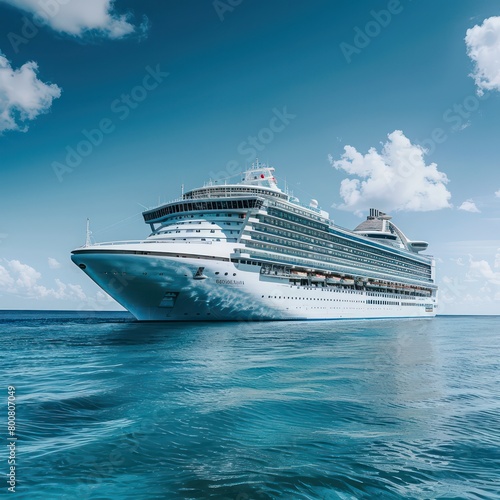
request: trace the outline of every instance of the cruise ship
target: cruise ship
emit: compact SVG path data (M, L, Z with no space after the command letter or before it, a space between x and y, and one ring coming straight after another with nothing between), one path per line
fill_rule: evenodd
M390 216L376 209L370 209L367 219L352 230L337 226L313 199L305 206L294 196L278 187L273 167L257 162L233 183L211 182L182 194L182 198L143 212L144 222L150 226L150 235L142 240L91 244L89 237L83 247L73 250L72 259L94 282L141 321L175 321L288 320L432 317L437 313L437 287L435 281L435 262L432 257L421 253L427 249L427 242L410 240L392 221Z

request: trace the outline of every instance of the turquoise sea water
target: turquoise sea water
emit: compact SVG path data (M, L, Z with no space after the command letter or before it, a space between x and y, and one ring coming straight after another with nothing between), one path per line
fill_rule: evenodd
M0 312L2 358L0 401L4 417L7 413L7 386L16 387L16 491L12 499L262 499L455 498L478 499L500 498L500 317L440 317L430 320L330 321L315 322L142 324L123 313ZM7 496L7 453L2 447L0 496ZM5 417L1 437L7 443L7 423Z

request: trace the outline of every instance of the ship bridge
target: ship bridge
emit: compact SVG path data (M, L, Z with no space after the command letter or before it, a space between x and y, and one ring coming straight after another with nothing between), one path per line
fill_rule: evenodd
M278 187L276 178L274 176L275 169L256 160L252 167L244 172L237 174L240 178L239 182L228 182L224 179L224 183L211 181L202 187L191 190L183 194L183 200L189 200L211 198L227 198L239 196L257 195L277 199L289 200L289 195L285 193Z
M281 189L277 185L277 181L274 176L275 168L262 163L261 164L257 158L254 164L253 163L251 168L243 173L241 184L246 185L265 187L281 192Z

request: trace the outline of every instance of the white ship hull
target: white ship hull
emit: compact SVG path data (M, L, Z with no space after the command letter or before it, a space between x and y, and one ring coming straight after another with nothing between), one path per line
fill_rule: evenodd
M91 244L89 225L85 246L73 251L72 260L97 284L138 319L146 321L223 321L340 319L430 317L436 315L437 299L434 258L418 253L428 248L425 241L409 240L384 212L371 208L366 221L352 231L336 226L327 213L319 208L316 199L304 207L294 195L279 190L273 169L257 161L238 183L209 184L182 194L181 198L147 210L142 214L152 233L145 240Z
M436 314L435 298L410 296L398 294L354 289L354 287L319 283L309 286L298 286L290 283L288 278L262 275L259 266L236 263L222 257L199 257L177 256L165 251L165 245L155 245L148 255L139 255L135 246L128 249L115 247L102 248L96 247L82 248L73 254L72 259L104 290L138 319L142 321L242 321L265 320L306 320L384 318L432 317ZM203 276L196 277L199 268L203 268Z

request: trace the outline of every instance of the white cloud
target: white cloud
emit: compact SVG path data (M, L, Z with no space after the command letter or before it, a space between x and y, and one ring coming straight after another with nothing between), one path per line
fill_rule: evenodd
M61 265L55 258L49 257L48 260L48 264L51 269L57 269L61 267Z
M54 279L55 286L48 287L40 283L42 274L32 267L17 260L0 259L0 296L6 294L22 300L26 303L32 303L32 307L37 307L42 304L47 308L68 308L82 310L124 310L109 295L100 290L93 296L86 294L80 285L67 283L58 278Z
M104 303L112 304L116 304L116 303L112 297L106 293L100 290L96 294L96 300L101 302Z
M19 130L26 131L28 127L23 123L27 120L32 120L42 113L46 112L50 109L53 100L60 97L62 91L56 84L46 84L37 78L38 65L33 61L25 63L20 69L14 70L7 59L0 53L0 133L6 130Z
M485 280L489 283L495 285L500 285L500 271L494 271L490 265L486 260L480 260L476 261L470 256L469 267L467 277L474 279L475 278L480 278ZM497 259L499 258L497 254Z
M450 263L455 261L456 249L456 243L461 251L460 242L451 242L452 253L446 253L447 258L443 264L439 266L439 307L440 314L498 314L499 310L500 286L500 240L491 240L492 245L484 245L485 242L477 241L478 246L472 245L467 246L466 250L473 250L466 256L460 251L461 256L457 259L465 264L463 268Z
M457 208L461 210L473 213L479 213L481 212L477 207L473 200L469 199L465 201Z
M31 289L37 286L36 284L42 275L30 266L23 264L17 260L13 260L8 263L10 268L18 278L15 281L16 286L20 288Z
M57 290L48 289L44 286L37 283L42 275L32 267L28 265L24 264L17 260L7 261L11 279L12 277L12 286L6 291L13 293L26 296L32 298L43 298L49 296L55 296L59 294Z
M477 25L472 28L467 30L465 40L467 48L467 53L474 63L474 72L469 76L473 77L478 88L478 94L482 95L485 90L500 90L500 17L496 16L485 19L481 25Z
M499 190L495 192L495 196L500 198L500 188Z
M421 147L411 143L402 131L396 130L390 134L380 153L374 148L370 148L366 155L362 155L354 147L346 145L341 160L335 160L329 155L332 166L358 178L351 179L347 178L341 182L340 194L344 202L338 208L358 213L371 207L379 208L385 211L399 210L414 211L429 211L450 207L451 193L446 189L447 175L439 171L435 163L426 165L424 157L426 151Z
M4 267L0 264L0 288L5 289L12 287L14 284L14 280L10 275L9 271Z
M121 38L134 32L137 28L129 22L130 14L120 15L114 12L114 0L39 0L0 0L35 15L37 20L44 22L56 31L79 37L83 36L89 32L96 32L110 38ZM144 29L144 25L140 27Z

